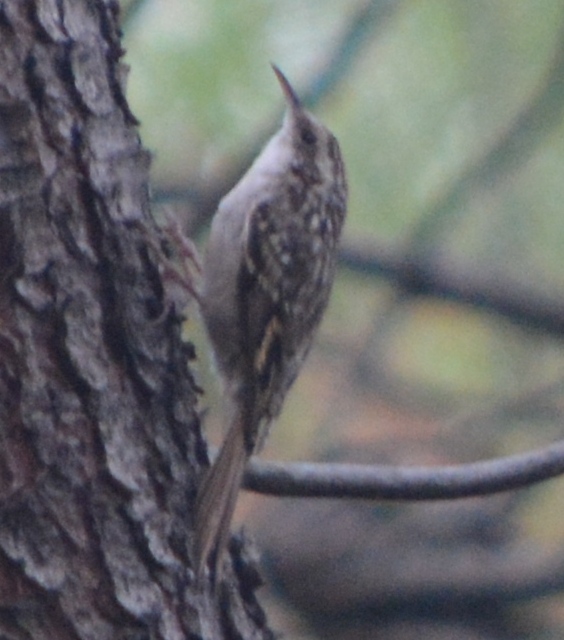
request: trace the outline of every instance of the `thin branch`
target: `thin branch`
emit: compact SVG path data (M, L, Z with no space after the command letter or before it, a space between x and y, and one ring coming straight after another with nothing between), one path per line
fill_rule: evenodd
M473 463L448 466L424 467L320 463L269 463L252 460L246 473L244 486L248 489L265 494L289 497L357 498L368 499L413 501L451 499L486 495L526 487L555 477L564 473L564 441L560 441L549 446L526 453Z

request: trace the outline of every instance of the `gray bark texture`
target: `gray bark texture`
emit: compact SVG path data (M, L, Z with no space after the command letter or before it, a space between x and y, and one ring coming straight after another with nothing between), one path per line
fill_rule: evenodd
M181 318L169 301L160 274L161 242L149 212L148 185L149 155L141 146L135 121L126 104L116 1L107 0L0 0L0 637L12 639L93 639L271 638L253 591L259 580L232 543L237 561L217 589L195 585L191 568L192 514L196 483L206 459L197 412L197 389L188 367L192 347L181 341Z

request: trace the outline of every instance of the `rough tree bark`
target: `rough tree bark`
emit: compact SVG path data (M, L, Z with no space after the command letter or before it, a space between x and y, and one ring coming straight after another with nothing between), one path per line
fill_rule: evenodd
M215 592L196 588L190 566L192 511L197 475L207 456L199 431L196 388L188 367L191 349L180 340L180 317L169 303L159 272L159 239L149 213L148 186L149 154L141 148L136 125L125 100L116 2L108 0L0 0L0 437L0 637L13 639L130 638L265 638L271 635L253 595L252 568L239 561L226 584Z

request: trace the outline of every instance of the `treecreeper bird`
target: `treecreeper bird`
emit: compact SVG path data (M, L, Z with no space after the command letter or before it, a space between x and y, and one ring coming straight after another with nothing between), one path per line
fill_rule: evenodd
M201 299L202 314L229 402L228 431L219 453L202 485L197 499L195 553L197 575L201 578L208 564L216 581L220 575L222 559L247 459L261 448L271 423L280 414L285 396L300 370L327 304L335 272L338 243L346 214L347 190L345 170L338 142L329 130L305 110L289 82L278 68L272 65L288 106L281 129L272 137L248 171L220 203L214 218L204 260Z

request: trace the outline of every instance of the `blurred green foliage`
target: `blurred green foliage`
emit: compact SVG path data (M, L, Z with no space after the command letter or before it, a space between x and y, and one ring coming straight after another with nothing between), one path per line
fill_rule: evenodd
M319 113L338 133L346 153L351 183L351 215L349 232L360 230L396 240L468 164L479 157L542 82L560 33L564 4L556 0L455 1L431 0L424 2L399 2L385 29L365 45L344 83L335 87ZM362 3L320 0L316 2L243 0L239 2L163 0L156 2L147 1L126 26L127 59L132 68L128 95L142 123L145 143L156 152L155 181L185 180L193 171L206 177L205 169L225 161L275 117L282 104L277 85L267 63L275 59L299 88L308 84L330 56L333 44ZM549 170L547 186L534 190L550 204L561 195L562 183ZM513 219L531 216L531 207L522 207L525 211ZM529 187L521 195L531 200Z
M279 122L282 100L268 61L278 62L301 92L310 94L318 76L329 69L337 79L312 108L337 133L346 155L351 193L347 237L372 237L408 252L445 256L462 266L489 272L493 280L516 281L553 294L564 287L564 219L560 212L564 197L564 140L562 120L559 116L500 158L491 152L509 132L519 141L519 116L536 100L542 101L564 30L563 0L528 0L389 2L388 12L371 18L367 7L387 4L331 0L263 2L258 0L223 1L148 0L140 4L125 25L127 60L131 66L128 98L141 121L144 143L155 152L154 186L211 185L253 145L259 144ZM478 314L457 313L441 304L399 316L390 329L390 362L403 377L413 375L434 386L441 379L445 389L518 390L539 353L523 348L515 358L506 355L520 330ZM373 302L382 299L381 281L368 290L357 276L350 275L346 285L337 285L333 308L347 334L363 331L376 315ZM365 27L362 35L354 20L360 13ZM492 155L482 174L480 167ZM370 317L360 311L368 305Z
M283 101L268 62L276 62L340 140L346 158L350 184L350 206L345 241L373 240L406 255L426 256L444 266L456 265L457 272L478 272L503 289L518 285L558 301L564 292L564 0L379 0L238 0L133 0L134 9L124 25L127 61L131 67L128 95L134 112L140 118L143 143L154 152L153 188L181 190L190 184L193 208L198 206L198 191L212 190L257 147L279 123ZM378 276L344 272L339 276L318 345L285 408L282 428L274 430L272 441L286 454L308 458L316 438L303 432L316 421L337 440L353 433L390 434L403 420L403 415L388 416L384 407L395 404L418 415L444 416L457 409L480 406L539 390L522 411L500 412L489 422L484 415L472 434L484 452L509 451L562 435L564 382L564 352L561 339L465 305L403 294ZM529 516L538 524L548 506L541 499ZM555 535L529 527L535 536L561 539L560 530ZM212 385L205 365L201 372L207 393ZM560 516L551 518L550 530L564 526ZM191 323L187 330L192 338L197 331Z
M373 237L399 249L440 256L490 272L492 279L522 282L552 294L564 289L564 179L564 132L560 117L509 150L501 171L495 155L478 181L471 174L512 128L519 134L518 116L537 98L542 101L549 73L564 34L564 2L560 0L500 0L490 1L442 0L383 2L304 1L214 0L148 0L138 5L124 26L131 74L128 94L146 144L155 154L153 177L155 187L212 184L255 144L260 144L279 121L282 99L268 62L279 63L300 92L310 94L320 73L337 78L313 108L339 137L346 156L351 191L347 237ZM403 376L453 392L508 392L527 385L530 371L541 369L548 350L536 350L525 332L480 313L453 312L450 305L432 304L387 324L391 365ZM332 312L326 323L334 337L337 316L345 336L369 330L363 308L370 307L376 331L378 308L385 310L393 303L377 279L370 290L353 274L336 287ZM557 373L563 361L558 341L551 341L549 374ZM369 11L387 5L387 12Z

